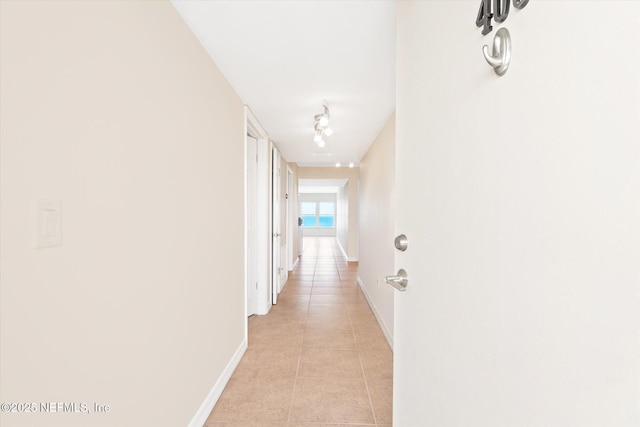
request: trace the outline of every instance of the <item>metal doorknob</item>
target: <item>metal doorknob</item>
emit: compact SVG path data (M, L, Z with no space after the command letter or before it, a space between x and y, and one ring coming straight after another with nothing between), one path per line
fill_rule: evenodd
M385 276L385 282L392 286L400 291L405 291L408 284L408 277L407 273L404 269L400 269L396 276Z

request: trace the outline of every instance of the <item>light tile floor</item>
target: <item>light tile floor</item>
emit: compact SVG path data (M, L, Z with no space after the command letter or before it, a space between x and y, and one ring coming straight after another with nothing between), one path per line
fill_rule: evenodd
M206 423L205 427L267 427L392 426L392 352L357 283L358 263L347 263L334 238L315 238L305 238L303 255L279 296L278 303L267 315L254 317L249 320L249 347Z

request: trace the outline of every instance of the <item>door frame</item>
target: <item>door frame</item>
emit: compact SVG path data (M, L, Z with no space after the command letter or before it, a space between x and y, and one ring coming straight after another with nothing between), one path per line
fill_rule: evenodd
M254 266L256 270L256 279L258 283L258 293L257 314L262 315L267 314L271 306L270 302L269 259L270 246L269 207L269 188L267 184L269 180L269 140L268 135L248 106L245 105L244 148L245 167L244 174L244 265L245 318L247 317L248 289L248 223L247 200L248 195L247 154L248 134L256 139L258 160L257 172L258 178L257 193L257 245L256 262ZM248 324L245 322L245 337L248 338Z
M246 176L245 219L246 226L245 239L245 246L246 258L245 262L246 282L246 309L245 318L258 313L259 298L258 279L258 218L259 214L258 207L258 193L259 189L258 172L258 140L251 135L247 133L245 148L246 152L245 159Z
M287 164L287 181L286 186L287 190L286 197L286 225L287 229L286 250L287 256L286 265L288 271L292 271L294 267L293 246L293 235L294 229L293 225L295 216L293 211L294 207L293 199L294 179L293 172L290 166Z
M270 277L271 283L271 294L272 304L277 304L278 295L281 289L281 232L280 228L282 212L282 207L280 202L281 194L281 180L280 153L276 145L272 141L271 146L271 216L270 228L271 242L271 257L270 255L271 273Z

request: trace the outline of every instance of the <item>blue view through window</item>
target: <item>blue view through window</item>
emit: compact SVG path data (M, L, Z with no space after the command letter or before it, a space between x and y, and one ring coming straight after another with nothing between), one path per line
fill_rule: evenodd
M315 214L313 215L302 215L303 222L302 226L305 227L316 227L317 225L316 220L316 216Z
M335 228L335 202L302 202L300 206L300 214L303 221L302 226L305 228Z
M321 216L319 217L320 227L334 227L335 225L334 216Z

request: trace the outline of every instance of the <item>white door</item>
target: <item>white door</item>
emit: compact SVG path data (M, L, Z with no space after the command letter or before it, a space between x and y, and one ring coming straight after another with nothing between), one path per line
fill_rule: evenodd
M406 269L409 279L407 290L395 294L394 427L460 426L639 426L640 341L639 336L640 220L640 1L532 1L520 11L512 6L507 20L485 36L474 26L480 1L448 1L398 2L397 45L396 231L408 235L407 252L396 252L396 269ZM508 27L512 41L511 68L499 78L482 57L482 44L490 46L499 27Z
M247 316L258 313L258 228L257 224L258 212L258 163L257 140L247 135L247 191L246 189L247 199L246 203L247 209L247 296Z
M287 165L287 181L286 208L287 216L286 214L287 237L286 239L287 257L285 264L289 272L293 270L294 263L293 248L294 221L297 226L297 221L294 214L293 191L293 187L294 183L292 170Z
M280 243L281 239L280 224L281 220L280 215L280 157L279 152L275 146L272 150L272 258L272 303L276 304L280 286L281 275L280 260Z

